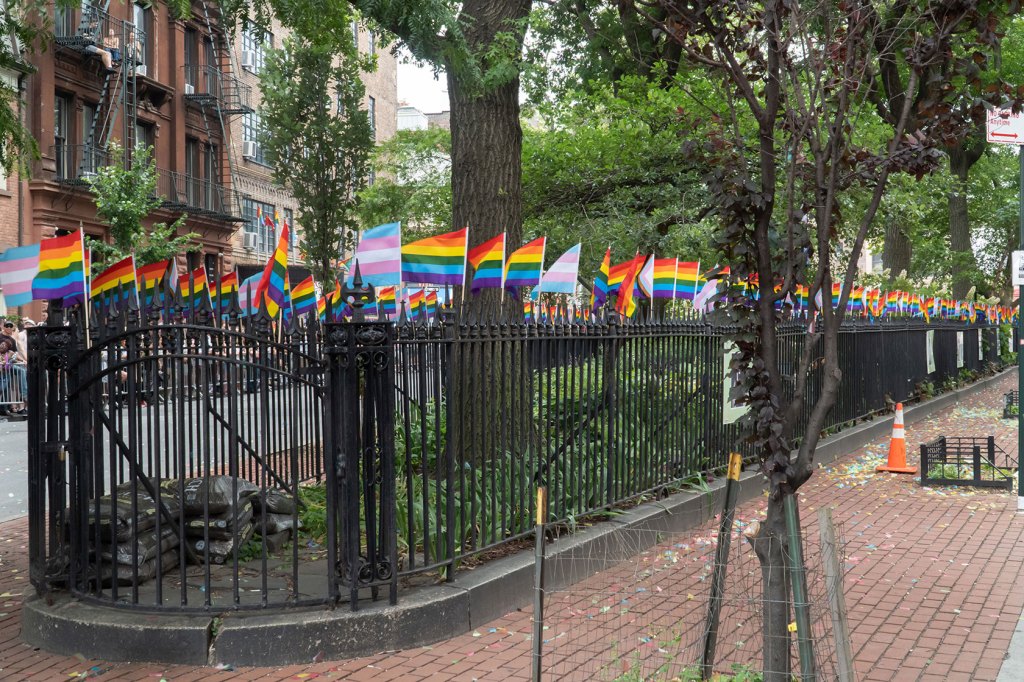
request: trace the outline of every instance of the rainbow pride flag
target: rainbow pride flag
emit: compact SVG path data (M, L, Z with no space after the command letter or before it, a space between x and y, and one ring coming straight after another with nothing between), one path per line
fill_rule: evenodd
M314 278L310 275L294 287L291 291L292 310L294 315L300 316L316 309L317 299Z
M37 300L62 299L65 307L86 301L86 279L84 241L82 229L66 235L43 240L39 248L39 270L33 279L32 292L33 299Z
M287 301L287 257L289 242L289 231L286 224L282 229L274 254L267 262L256 291L255 303L264 303L271 318L275 318Z
M155 299L159 302L159 289L167 273L169 260L163 260L136 268L136 283L144 305L149 306L153 305Z
M700 287L700 266L699 261L690 262L688 261L677 261L675 298L693 301Z
M424 300L425 302L425 308L427 319L431 320L435 318L437 314L438 300L437 291L431 290L426 293Z
M402 256L402 281L410 282L460 286L464 284L468 242L468 227L449 233L421 240L404 245L401 250Z
M629 259L629 260L610 266L608 282L609 288L608 295L618 295L620 287L627 273L633 265L635 259Z
M504 282L503 271L506 242L506 233L503 233L475 247L469 251L468 258L469 263L474 267L475 273L471 285L471 292L475 293L484 288L501 288Z
M675 298L675 294L677 275L677 268L678 262L676 258L663 258L654 260L653 271L653 287L652 298L665 299L670 299Z
M421 288L409 294L408 300L408 308L410 319L417 319L419 315L425 311L425 292Z
M607 299L609 291L609 276L611 251L610 246L606 251L597 275L595 279L591 299L591 310L595 311L603 307Z
M109 267L92 278L90 289L90 297L94 298L105 295L114 290L120 290L124 287L130 286L134 289L136 285L136 274L134 257L130 255Z
M581 243L577 243L558 258L543 275L538 290L547 293L557 293L571 295L575 293L581 250Z
M620 287L616 304L616 311L621 315L628 317L632 317L636 310L635 293L636 295L636 281L639 275L640 270L644 261L644 257L637 254L631 263L630 267L625 274Z
M214 310L224 315L230 307L232 298L237 295L239 288L239 280L237 271L233 271L221 277L217 290L213 292L213 300Z
M183 275L179 278L179 291L181 292L184 308L190 310L197 308L204 302L212 304L210 297L210 290L207 279L205 267L199 267L190 272Z
M393 320L397 314L397 287L392 286L380 289L377 299L378 303L378 310L383 317L388 320Z
M526 286L537 286L540 282L546 242L546 237L541 237L524 245L509 255L504 268L505 288L514 291L519 287Z

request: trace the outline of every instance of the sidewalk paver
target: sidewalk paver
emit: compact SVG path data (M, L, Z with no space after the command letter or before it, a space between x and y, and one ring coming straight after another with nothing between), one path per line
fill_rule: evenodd
M1024 606L1024 518L1015 514L1016 498L1008 493L962 489L923 489L914 477L873 473L889 445L885 438L818 471L801 491L801 510L809 528L818 506L832 506L846 543L848 571L845 586L857 673L862 681L995 680ZM74 676L118 680L291 680L314 679L377 680L529 680L531 609L513 612L462 636L430 646L344 661L327 661L283 668L242 668L234 670L139 663L114 663L59 656L34 649L20 640L20 611L23 597L31 593L27 572L27 523L24 518L0 524L0 680L69 680ZM702 617L686 597L699 582L703 564L685 561L660 574L659 594L636 608L638 621L617 630L599 628L598 619L581 619L568 635L552 633L547 663L552 679L591 679L595 665L584 653L635 642L638 629L659 623ZM1016 422L1000 419L1003 393L1016 386L1016 376L1006 376L989 389L906 429L909 459L917 464L917 444L941 434L969 436L993 435L1006 452L1016 454ZM673 539L587 581L595 587L625 585L641 562L653 561L676 544L689 544L714 533L714 522ZM737 519L755 520L765 507L764 498L739 506ZM638 656L656 656L658 652L633 645Z

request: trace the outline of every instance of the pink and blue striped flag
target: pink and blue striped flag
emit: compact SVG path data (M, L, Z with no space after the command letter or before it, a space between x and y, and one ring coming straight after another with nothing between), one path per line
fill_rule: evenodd
M242 311L242 316L247 316L255 314L258 310L257 290L263 273L258 272L243 281L238 290L239 305Z
M538 290L543 293L558 293L571 295L575 292L581 249L581 242L569 249L553 263L549 269L544 272Z
M3 295L7 306L14 307L29 304L32 300L32 283L39 270L39 260L40 244L33 244L28 246L14 247L6 250L0 257L0 286L3 290Z
M377 226L363 232L352 260L353 263L358 262L361 278L364 284L379 287L400 285L402 276L402 256L400 222L394 222ZM354 266L348 275L348 283L351 287L354 273Z

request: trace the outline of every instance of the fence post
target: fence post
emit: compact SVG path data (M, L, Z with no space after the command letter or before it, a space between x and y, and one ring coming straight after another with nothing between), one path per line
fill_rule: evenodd
M64 517L66 506L66 444L61 440L64 411L61 377L69 368L69 358L73 345L72 329L64 326L60 300L50 302L47 325L28 329L27 381L28 387L28 464L29 578L39 594L49 592L51 579L63 576L47 574L48 559L63 554L65 544Z
M545 553L544 538L547 504L547 488L542 486L537 488L536 503L535 547L534 581L535 585L534 599L532 658L532 682L540 682L542 673L544 606L544 563Z
M395 509L394 390L394 325L388 321L363 322L362 306L373 301L372 287L363 286L357 266L352 287L342 287L342 299L352 307L355 321L325 324L325 354L327 369L324 402L324 448L328 487L328 559L336 567L335 580L348 590L351 610L358 610L359 589L369 587L375 599L380 586L388 586L390 603L397 603L398 569Z
M929 449L927 445L922 443L920 447L921 471L922 485L926 482L929 476L929 468L928 455Z
M853 682L854 678L853 657L850 643L845 598L843 591L842 570L836 533L830 508L824 507L818 510L820 535L822 547L822 554L826 583L826 590L832 618L837 654L837 670L839 682Z
M975 444L972 449L973 480L976 484L981 482L981 447Z
M701 678L706 681L712 677L722 602L724 598L725 581L737 495L738 481L742 465L742 456L734 451L730 456L725 491L725 495L716 551L714 569L701 667Z

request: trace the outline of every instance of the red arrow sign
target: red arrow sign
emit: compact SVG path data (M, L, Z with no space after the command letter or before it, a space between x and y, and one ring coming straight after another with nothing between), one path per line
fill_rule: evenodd
M1004 133L993 132L990 134L994 137L1003 137L1012 138L1016 139L1019 136L1015 133L1010 133L1012 134Z

